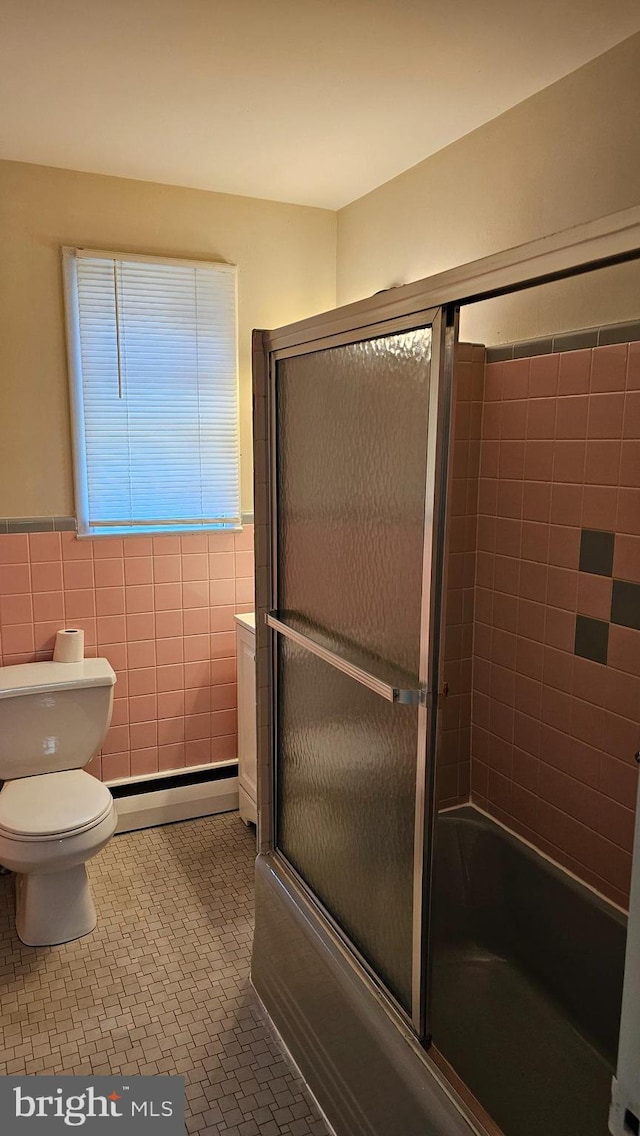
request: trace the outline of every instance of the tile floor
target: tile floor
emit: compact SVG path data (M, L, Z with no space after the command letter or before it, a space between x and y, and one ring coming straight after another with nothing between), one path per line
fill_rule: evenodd
M328 1130L271 1031L248 981L252 931L254 834L233 813L117 836L89 866L100 919L93 935L61 947L32 949L21 944L13 929L12 876L0 877L0 1073L184 1074L186 1086L187 1132L210 1136L327 1136Z

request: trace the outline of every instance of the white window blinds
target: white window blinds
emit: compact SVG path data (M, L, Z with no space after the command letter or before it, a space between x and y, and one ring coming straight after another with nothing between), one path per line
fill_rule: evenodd
M240 521L236 295L236 271L234 266L64 249L78 522L81 533L156 531L208 527L239 528Z

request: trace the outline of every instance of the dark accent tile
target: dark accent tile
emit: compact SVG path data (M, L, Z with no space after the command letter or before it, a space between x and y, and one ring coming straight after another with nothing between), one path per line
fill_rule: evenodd
M487 348L486 355L486 361L487 363L504 361L513 359L513 345L509 345L507 346L496 346Z
M575 636L574 653L580 656L605 665L607 661L609 626L607 622L581 615L577 615Z
M611 622L623 626L633 629L640 630L640 584L624 581L614 580L612 592Z
M513 353L513 358L524 358L553 353L553 339L549 337L519 343L514 346Z
M0 534L6 534L8 531L8 521L5 519L0 519Z
M76 531L76 521L75 517L53 517L53 526L55 531Z
M612 576L614 551L615 533L586 529L582 529L581 537L579 567L580 571L603 576Z
M53 531L53 517L44 517L42 518L8 518L7 523L9 533L16 533L48 531Z
M557 352L586 349L597 346L598 340L598 328L569 333L553 337L553 350Z
M598 345L606 345L627 342L632 342L640 340L640 321L633 321L600 328L598 336Z

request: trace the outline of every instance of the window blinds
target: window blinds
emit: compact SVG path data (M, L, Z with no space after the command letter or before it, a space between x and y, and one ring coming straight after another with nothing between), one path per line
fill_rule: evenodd
M236 269L228 265L128 257L76 250L64 250L75 444L77 503L80 532L157 531L196 527L240 527L236 304Z

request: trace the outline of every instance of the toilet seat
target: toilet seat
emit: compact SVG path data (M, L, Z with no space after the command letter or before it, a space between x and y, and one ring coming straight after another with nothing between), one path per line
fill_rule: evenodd
M74 836L98 826L108 815L113 807L113 799L107 786L82 770L74 769L19 779L6 782L0 794L0 834L13 841L36 842Z

